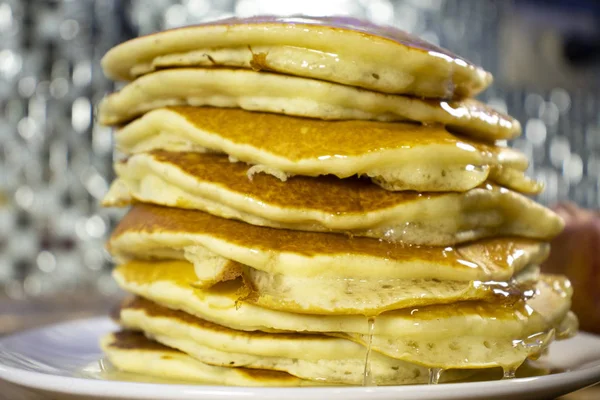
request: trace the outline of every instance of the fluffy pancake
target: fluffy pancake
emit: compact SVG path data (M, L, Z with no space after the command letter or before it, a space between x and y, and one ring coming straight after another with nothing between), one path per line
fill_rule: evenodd
M166 307L181 310L205 320L234 329L249 331L329 332L337 334L343 333L350 339L362 342L364 335L373 335L373 346L393 358L428 366L448 368L477 368L502 365L519 365L527 356L540 351L542 346L548 343L549 338L544 340L537 347L526 340L533 335L551 335L551 330L559 325L567 317L571 292L567 281L561 278L545 277L532 289L534 297L526 302L507 305L502 302L461 302L449 305L439 305L386 312L376 317L374 324L370 325L365 317L356 315L328 316L292 313L272 310L243 302L238 299L239 281L224 282L208 290L193 288L194 271L190 264L175 262L162 262L146 263L132 262L118 266L114 272L114 277L122 288ZM435 348L437 342L444 344L444 351L426 351ZM512 345L520 340L524 342L523 346Z
M431 363L440 358L444 358L444 353L450 349L458 354L466 355L470 362L474 362L481 354L470 356L465 354L493 349L496 354L496 361L501 365L511 365L505 361L499 361L505 357L514 355L513 351L531 354L539 354L540 348L546 348L555 337L562 339L572 336L578 329L578 318L570 311L572 294L572 286L565 276L543 274L533 290L532 297L526 301L526 305L514 313L521 314L518 318L536 316L540 316L551 329L541 330L537 332L532 331L528 334L513 339L510 343L500 340L496 337L480 342L474 337L469 340L459 341L451 336L433 334L436 342L427 344L428 351L424 351L423 341L419 344L412 343L406 340L405 335L392 334L374 335L355 333L334 333L335 336L354 340L364 345L370 342L373 349L395 358L414 352L420 354L425 363ZM410 311L412 316L419 321L419 313L423 311L430 313L426 308L417 308ZM497 309L492 308L489 315L486 310L482 313L483 317L493 317ZM464 316L460 310L461 304L457 303L452 311ZM419 339L432 336L431 332L423 331ZM448 317L450 313L444 315L438 313L437 318ZM463 364L459 363L452 366L457 367ZM470 333L464 333L468 339Z
M201 362L178 350L165 346L146 338L142 333L122 331L109 334L101 339L101 348L112 364L122 371L170 379L207 384L216 384L238 386L309 386L319 385L319 383L304 380L283 372L276 371L242 368L229 368L210 365Z
M120 91L107 96L99 103L98 114L99 122L106 125L118 125L129 121L151 110L167 106L187 105L194 106L236 107L252 111L261 111L331 120L350 119L392 121L413 121L425 123L440 123L457 132L487 141L513 138L519 135L521 128L517 121L473 99L449 101L417 98L379 93L323 81L250 70L219 68L215 69L184 68L157 71L141 77L130 83Z
M235 330L211 323L183 312L169 309L141 298L137 298L123 305L120 311L119 323L126 328L143 332L157 342L182 351L205 363L218 366L253 368L283 371L304 379L315 380L329 384L362 384L365 360L365 348L355 342L330 336L310 334L249 332ZM372 352L369 359L375 385L427 383L428 373L426 368L384 356L376 352ZM467 376L468 371L449 371L443 377L446 382Z
M496 238L454 247L409 246L403 243L393 243L366 238L353 238L331 233L317 233L275 229L255 226L232 220L218 218L202 212L155 206L147 204L136 204L122 220L113 233L109 242L109 251L118 261L149 258L181 258L181 252L192 262L204 260L206 250L220 256L269 273L300 277L413 279L432 279L466 281L506 281L525 266L542 262L548 255L548 244L531 239L513 238Z
M168 206L201 210L221 217L238 219L250 224L297 230L347 232L357 236L365 236L413 244L448 245L498 235L512 235L543 239L550 239L561 231L564 223L554 212L515 192L490 184L486 184L463 193L451 192L444 193L390 192L372 184L369 180L353 177L342 180L331 176L313 177L295 176L284 182L268 174L255 174L250 181L247 175L247 166L241 163L231 163L223 155L156 151L150 154L136 154L124 163L116 163L115 169L118 176L104 200L104 205L127 205L133 200Z
M517 295L526 296L521 286L536 280L539 274L539 267L532 266L520 271L508 282L490 281L486 282L442 281L435 279L401 279L371 278L362 279L344 278L308 278L268 273L211 254L204 258L198 257L195 261L194 265L198 281L194 282L194 287L209 288L221 282L237 278L236 271L241 276L245 287L240 288L240 298L247 302L271 309L291 312L330 315L356 314L372 316L394 309L449 303L461 301L494 301L501 297Z
M283 267L276 273L263 271L244 265L213 252L204 247L188 247L177 252L175 247L165 250L159 239L150 238L151 245L130 253L127 257L139 259L150 258L156 260L161 258L187 260L193 263L196 276L193 285L199 288L209 288L218 283L242 277L244 285L239 290L239 297L250 303L277 310L303 313L336 315L345 314L377 315L385 311L401 308L474 300L493 301L499 296L521 293L520 284L537 280L539 268L533 266L520 270L526 259L538 262L546 256L546 246L527 248L527 244L521 248L533 253L521 258L516 274L511 277L509 282L488 281L438 280L439 274L433 274L434 278L410 278L410 270L405 278L389 278L375 273L371 276L357 278L345 276L296 276L286 274ZM465 267L461 264L440 262L440 256L437 263L433 263L435 269L445 269L448 276L452 271L461 279L460 274ZM498 250L505 248L509 257L522 251L517 245L515 249L499 246ZM484 250L477 262L489 263ZM430 259L426 255L415 252L415 265L420 257ZM501 274L491 272L487 279L498 278ZM136 244L129 246L124 247L137 248ZM467 254L476 252L465 250Z
M133 261L119 266L114 270L114 278L124 290L149 299L164 306L182 310L199 317L234 329L247 330L310 332L343 332L369 334L367 318L358 315L328 316L283 312L259 307L239 300L241 281L235 280L221 283L208 289L202 289L192 286L195 278L193 267L188 263L177 261L163 261L151 262ZM485 332L491 327L502 327L502 332L493 331L493 335L520 335L526 330L541 331L549 322L559 318L547 318L532 312L531 307L502 301L492 302L469 302L421 307L416 310L410 308L383 313L377 317L376 335L408 335L412 334L457 336ZM567 305L571 288L558 285L556 290L542 281L540 285L546 288L543 299L550 304L543 305L546 314L564 316L567 310L562 309Z
M256 165L250 171L259 170L279 176L284 180L291 175L317 176L331 174L341 178L357 175L367 175L387 190L448 191L466 191L484 182L488 177L503 186L531 193L540 192L541 186L523 175L529 164L524 155L512 149L488 145L458 138L439 125L424 126L411 123L388 123L372 121L325 121L293 117L267 113L254 113L239 109L200 107L171 107L153 110L119 130L116 136L116 147L127 154L153 150L213 152L225 153L234 159Z
M113 48L103 57L102 66L106 75L112 79L130 80L142 74L161 68L192 66L212 67L223 66L260 70L268 70L356 86L383 92L412 94L423 97L462 97L474 95L486 88L492 81L492 76L484 70L449 52L395 28L379 26L352 18L310 17L255 17L243 19L229 19L171 30L131 40Z

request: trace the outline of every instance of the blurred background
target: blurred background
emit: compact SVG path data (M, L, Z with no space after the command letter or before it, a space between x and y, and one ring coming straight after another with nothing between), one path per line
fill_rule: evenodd
M546 192L538 199L549 206L568 199L586 208L598 208L600 199L600 2L594 0L497 0L124 0L0 0L0 334L35 323L57 318L56 313L71 317L104 311L118 291L110 278L111 263L102 244L123 211L101 209L98 204L112 180L112 131L94 124L94 108L100 98L113 89L113 84L104 78L98 63L109 47L132 37L178 26L224 17L263 14L351 15L399 27L466 57L495 74L495 84L480 98L521 120L525 134L512 143L533 161L529 173L546 183Z

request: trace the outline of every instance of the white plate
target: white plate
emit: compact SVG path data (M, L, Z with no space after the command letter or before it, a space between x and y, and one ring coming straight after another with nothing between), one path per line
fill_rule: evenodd
M385 387L305 388L255 388L147 383L101 379L101 375L94 375L94 371L99 371L98 362L103 356L97 344L100 336L118 328L107 318L95 318L53 325L0 339L0 378L46 394L53 393L103 398L146 399L193 399L198 400L255 398L260 399L341 399L345 400L364 399L442 399L503 399L508 397L512 400L554 398L600 381L600 337L581 333L576 338L552 344L547 361L553 367L569 371L546 376L499 381L432 385Z

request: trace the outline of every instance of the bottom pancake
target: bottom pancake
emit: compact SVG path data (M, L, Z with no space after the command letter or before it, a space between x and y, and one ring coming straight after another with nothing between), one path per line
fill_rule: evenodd
M367 349L352 341L320 334L248 332L235 330L206 321L181 311L172 310L140 297L126 301L121 307L118 320L127 329L143 331L148 336L160 343L182 351L206 364L227 367L243 367L283 371L304 379L331 384L359 385L363 383ZM372 351L368 359L373 383L379 385L423 384L428 382L428 368L399 360ZM448 382L466 378L475 372L465 370L447 370L443 375L441 381Z
M121 371L170 379L206 384L238 386L315 386L321 383L304 380L283 372L257 369L219 367L205 364L193 358L182 352L158 343L147 338L140 332L122 331L107 335L101 339L101 347L104 353L112 364Z

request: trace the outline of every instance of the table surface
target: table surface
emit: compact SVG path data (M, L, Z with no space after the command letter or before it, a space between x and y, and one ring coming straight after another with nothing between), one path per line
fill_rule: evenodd
M105 315L119 302L118 298L112 297L110 298L85 294L75 294L64 296L59 299L40 299L33 301L16 300L0 297L0 336L44 325L70 320ZM48 396L42 396L22 387L0 380L0 399L21 400L49 400ZM600 400L600 384L593 387L581 390L560 398L559 400ZM82 397L52 397L52 400L73 399L78 399ZM72 306L76 304L76 309Z

